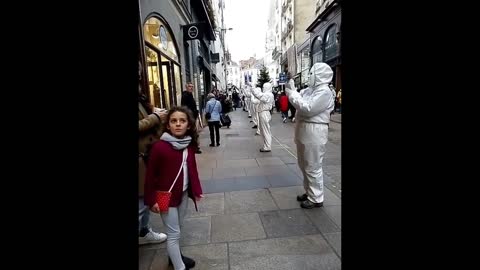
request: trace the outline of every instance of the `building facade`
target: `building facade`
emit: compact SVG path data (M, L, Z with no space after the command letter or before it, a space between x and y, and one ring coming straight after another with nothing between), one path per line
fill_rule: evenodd
M310 61L311 65L317 62L324 62L331 66L334 73L333 83L337 91L342 88L342 80L341 76L342 72L341 65L341 1L335 0L327 0L329 1L319 0L317 6L317 17L307 29L310 33Z
M232 61L230 61L227 70L227 81L228 87L226 88L230 88L234 86L237 88L240 88L241 84L240 84L242 76L240 71L240 67L236 62Z
M280 77L286 78L286 75L280 76L288 73L291 77L299 77L298 73L301 73L301 58L298 57L298 47L304 44L310 35L305 30L315 17L315 0L271 0L268 23L270 33L267 33L266 48L266 55L271 56L271 61L266 62L266 66L272 71L276 73L270 73L274 80L274 86L283 85L284 81L280 81Z
M139 0L141 45L142 49L140 57L140 61L144 71L143 91L148 97L151 103L156 107L168 109L176 105L180 105L182 92L187 82L191 82L195 85L194 96L201 112L206 102L206 95L215 87L226 87L226 63L224 63L224 38L219 39L223 22L224 0L167 0L161 1Z
M281 21L281 0L270 0L268 24L266 36L265 53L265 59L264 63L268 70L269 74L273 81L273 87L277 87L278 85L280 70L281 42L280 19Z
M333 83L337 89L341 89L341 52L340 48L341 18L341 1L337 0L271 0L270 5L268 24L268 31L266 35L266 65L274 79L274 86L282 86L288 78L293 78L297 87L304 87L308 80L308 72L313 63L324 62L330 65L334 72ZM272 73L272 71L278 69L279 71Z
M240 74L241 78L240 83L240 87L244 87L245 85L250 84L254 87L256 87L256 84L259 76L260 70L263 66L263 59L257 59L253 57L249 57L251 58L247 60L240 60Z
M219 90L225 90L227 85L227 73L226 75L227 67L227 63L225 55L225 37L226 31L224 22L224 18L225 0L212 0L212 5L214 13L215 24L217 27L214 31L216 35L216 40L212 42L212 46L214 55L214 59L212 59L212 63L214 67L215 71L214 82L215 88Z

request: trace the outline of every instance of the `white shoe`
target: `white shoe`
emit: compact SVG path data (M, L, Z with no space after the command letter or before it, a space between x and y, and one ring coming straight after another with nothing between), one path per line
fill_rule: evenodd
M283 118L283 123L286 123L287 119L288 118Z
M157 233L153 231L150 228L150 230L144 237L140 237L139 235L139 245L151 244L155 244L164 242L167 238L167 235L163 233Z
M295 118L296 117L292 118L292 123L295 123Z

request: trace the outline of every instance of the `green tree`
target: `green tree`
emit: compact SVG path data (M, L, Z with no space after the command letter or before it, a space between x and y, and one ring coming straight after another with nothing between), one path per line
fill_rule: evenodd
M260 71L260 75L257 81L256 87L258 87L263 88L263 84L267 82L270 82L271 78L270 79L269 73L266 67L264 65Z

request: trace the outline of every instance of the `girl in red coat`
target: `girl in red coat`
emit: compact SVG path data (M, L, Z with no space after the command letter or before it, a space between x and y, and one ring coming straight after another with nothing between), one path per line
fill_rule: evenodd
M283 122L285 123L288 117L288 98L285 93L286 92L282 92L279 99L280 109L282 114Z
M196 145L192 138L196 138L197 132L194 118L192 113L187 107L174 107L169 112L166 118L165 128L166 132L161 136L160 140L152 146L147 168L145 182L145 204L149 206L151 211L160 214L166 228L167 240L167 252L169 256L169 264L173 264L175 270L189 269L194 267L195 261L181 254L179 245L180 239L180 227L186 213L189 196L193 201L198 212L196 203L202 197L202 189L199 180L195 156ZM156 195L157 191L168 191L172 186L171 193L171 197L168 212L161 212L158 204L156 201Z

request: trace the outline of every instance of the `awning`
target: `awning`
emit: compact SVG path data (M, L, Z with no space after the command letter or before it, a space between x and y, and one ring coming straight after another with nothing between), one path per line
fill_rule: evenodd
M201 56L198 56L198 60L200 67L203 67L207 69L212 73L212 70L209 63Z
M213 74L212 72L212 77L215 81L220 82L220 81L214 72Z

